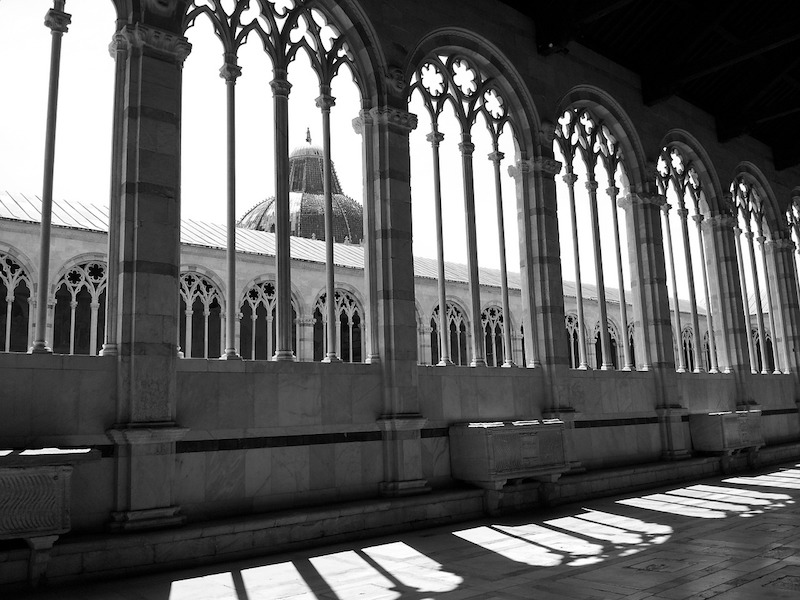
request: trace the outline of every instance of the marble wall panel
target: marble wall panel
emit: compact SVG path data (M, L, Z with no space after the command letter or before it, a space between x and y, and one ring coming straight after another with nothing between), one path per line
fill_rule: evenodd
M174 488L176 497L175 502L179 505L202 503L206 498L206 481L207 461L205 453L194 452L178 454L176 458L175 479L176 484Z
M253 497L267 495L271 492L272 454L272 449L268 448L260 448L258 449L250 449L245 451L245 493L247 497Z
M321 396L320 400L322 413L321 422L325 424L350 424L353 420L353 402L352 387L353 375L346 373L324 373L322 377Z
M206 500L211 501L243 498L245 493L245 450L230 450L210 453L205 453L206 459Z
M514 410L513 387L511 377L504 377L503 371L474 378L478 401L478 414L481 420L509 420L517 417Z
M318 425L322 423L321 397L321 383L319 374L308 374L304 377L281 373L278 377L278 392L279 420L278 425L283 426L308 425Z
M255 393L254 378L239 373L219 374L209 374L216 376L218 380L217 427L221 429L229 429L238 430L252 427L255 419L254 397ZM274 386L271 390L259 389L259 397L267 402L275 399ZM276 378L271 378L274 382Z
M218 425L219 401L219 384L220 378L218 374L205 372L201 373L185 373L179 372L177 379L177 420L182 426L202 430L215 430Z
M326 444L324 445L315 445L309 447L309 485L312 490L335 488L337 479L337 470L340 468L336 459L336 453L331 451L331 445Z
M109 520L110 514L114 507L114 499L113 495L115 466L112 457L95 461L81 462L75 465L71 478L72 497L71 502L71 514L72 528L76 530L84 530L97 531L102 530Z
M294 447L280 447L272 449L271 480L273 494L279 494L305 492L310 489L309 450L308 446L298 446Z
M428 481L450 476L450 465L449 442L448 437L434 437L432 438L423 438L421 444L423 475Z
M78 432L78 428L80 409L80 380L83 373L78 371L59 369L37 369L31 380L31 388L29 392L31 427L32 433L46 435L60 435Z
M353 378L351 382L352 406L352 422L373 424L382 412L383 395L381 375L376 366L370 366L370 373Z
M445 367L446 371L442 374L438 382L434 379L430 388L432 393L441 392L442 414L443 419L449 423L463 421L469 419L469 413L464 411L462 400L460 385L458 379L447 371L452 371L456 367ZM432 396L435 402L436 396Z
M278 374L273 373L256 373L252 375L253 387L252 398L253 396L253 426L257 428L274 427L279 421L279 405L277 391Z
M383 453L383 442L368 442L361 445L361 470L365 486L374 485L384 480Z
M362 451L362 444L354 443L341 443L333 445L333 453L335 458L336 472L335 484L337 488L356 486L361 484L364 479L364 475Z

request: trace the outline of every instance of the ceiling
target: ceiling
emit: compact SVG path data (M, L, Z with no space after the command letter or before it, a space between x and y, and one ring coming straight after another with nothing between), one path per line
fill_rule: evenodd
M537 32L537 47L542 56L569 51L571 43L577 42L639 74L641 78L644 104L654 105L676 95L715 116L718 138L722 143L747 133L772 148L775 166L779 170L800 165L800 24L796 0L706 0L700 1L678 0L666 1L644 0L584 0L534 1L504 0L533 19Z

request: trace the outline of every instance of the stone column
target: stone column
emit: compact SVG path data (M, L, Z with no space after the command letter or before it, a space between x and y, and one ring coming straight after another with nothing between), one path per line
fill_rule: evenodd
M364 362L368 364L376 364L380 363L377 315L377 276L375 263L376 243L375 239L366 233L373 231L375 226L375 202L374 198L375 190L372 182L375 175L375 163L374 148L371 142L373 138L373 121L369 111L365 107L352 122L355 132L362 136L363 204L364 209L363 226L364 235L362 241L362 245L364 249L364 266L365 288L367 292L367 300L364 307L366 330L364 338L366 349Z
M797 293L797 275L793 258L795 246L788 233L782 235L773 233L773 238L765 244L765 259L769 264L770 276L766 282L770 287L773 300L771 308L775 313L773 319L776 332L773 336L773 351L782 355L781 364L784 368L784 372L793 374L796 384L800 386L800 306Z
M664 257L660 209L666 202L664 195L649 193L632 193L618 202L626 211L626 220L634 313L637 360L641 361L643 371L659 368L670 370L675 369L666 268Z
M56 125L62 35L67 32L72 17L64 12L65 0L54 0L54 8L47 12L44 23L51 31L51 49L45 147L40 236L39 268L35 337L30 352L35 353L52 353L47 343L47 294L49 286L49 273L53 183Z
M670 278L674 308L675 328L674 326L675 344L677 347L677 365L676 372L681 373L686 371L683 352L682 326L680 304L677 286L675 258L673 248L671 228L669 213L671 206L665 202L661 207L666 230L667 251L669 256L670 272Z
M601 343L601 357L598 357L597 363L602 370L614 370L611 353L610 337L608 327L607 311L603 267L597 199L597 190L598 184L594 178L594 174L590 172L588 180L585 184L589 197L589 202L592 236L592 241L594 249L594 263L596 279L598 308L599 312L599 332Z
M432 145L432 152L434 183L434 203L437 238L437 289L439 304L439 323L438 327L439 341L439 355L438 366L445 366L453 364L450 355L450 333L448 323L447 312L443 228L443 220L441 194L440 159L439 146L444 137L435 127L434 121L434 130L425 137Z
M714 316L713 323L717 337L721 343L721 351L718 356L720 370L725 373L750 373L750 346L749 323L745 322L740 275L739 256L735 231L736 220L732 215L718 214L705 219L702 224L704 233L703 242L708 261L709 286L711 293L711 308Z
M473 155L475 147L471 140L471 133L461 132L462 141L459 145L462 159L462 175L466 229L468 280L470 295L470 305L471 343L472 355L470 366L477 367L486 366L481 317L481 307L477 239L474 190Z
M120 184L123 191L119 223L121 245L119 279L120 300L119 311L117 423L106 433L115 444L116 475L115 510L112 515L112 527L123 530L167 526L180 523L179 507L173 504L175 444L187 431L175 424L177 342L179 326L180 208L180 152L181 70L191 47L184 37L141 24L123 26L119 33L129 47L125 67L125 91L121 109L126 118L122 126L123 141Z
M289 199L288 98L291 88L285 70L276 68L274 78L270 83L273 92L275 139L275 181L276 197L275 201L276 229L275 235L276 287L276 314L277 322L276 343L277 349L273 359L280 361L294 361L295 357L292 351L291 264Z
M615 252L615 256L619 286L620 316L620 324L621 334L625 337L621 341L623 349L623 365L621 370L626 371L635 370L636 366L633 362L630 350L630 342L628 334L628 326L627 305L621 249L619 227L617 209L617 201L619 190L614 183L613 175L609 175L609 186L606 190L610 200L611 205L612 221L614 230Z
M123 191L121 187L124 117L122 109L125 97L126 69L128 54L128 43L125 34L118 32L113 37L108 49L115 62L115 73L113 119L109 205L109 216L107 262L107 279L104 342L101 352L102 356L116 356L118 352L117 342L118 333L119 281L120 245L119 226Z
M376 248L374 259L377 281L378 336L383 378L383 413L377 421L383 437L384 475L381 491L388 496L426 492L430 489L422 474L420 431L426 421L419 412L416 319L413 266L410 179L409 132L417 126L417 117L400 108L382 105L369 110L374 123L372 139L375 159L375 169L372 180L376 216L374 229L364 233L375 240Z
M227 179L226 234L226 263L227 267L226 290L226 326L224 332L226 343L225 350L221 358L227 360L241 360L241 356L237 352L235 339L236 289L236 129L235 106L235 84L242 71L237 62L236 53L225 53L223 65L220 69L220 77L224 79L226 84L226 175Z
M504 356L503 367L511 367L515 366L513 359L512 341L511 318L508 289L505 232L503 213L502 190L500 170L500 163L504 157L503 153L499 151L496 139L493 145L493 152L487 156L492 161L495 179L497 221L501 279L501 292L503 315L503 340ZM497 357L496 349L493 356Z

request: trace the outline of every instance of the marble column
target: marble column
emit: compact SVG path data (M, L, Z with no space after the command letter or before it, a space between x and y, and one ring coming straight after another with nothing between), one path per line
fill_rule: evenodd
M501 294L503 314L503 352L504 356L503 367L511 367L515 366L513 359L511 317L508 288L506 250L501 178L500 171L500 163L504 157L503 153L498 151L496 141L494 142L494 151L487 156L493 162L495 181L497 222L498 232L498 249L500 260L501 284ZM496 349L493 356L497 357Z
M474 190L473 155L475 147L471 140L471 134L462 132L462 142L458 144L462 159L462 176L466 230L467 252L467 265L468 271L470 300L471 348L472 349L470 366L477 367L486 366L482 327L477 237Z
M291 264L289 198L289 159L288 136L289 117L288 112L288 98L291 88L286 71L275 68L274 78L270 83L273 92L275 144L275 181L276 197L275 201L276 229L275 233L276 291L276 316L277 320L276 343L277 348L273 359L277 361L294 361L295 357L292 348Z
M366 346L364 363L369 364L378 364L380 360L377 315L377 274L375 262L376 244L374 237L367 235L367 232L373 231L375 226L375 190L372 184L375 173L375 164L374 147L371 142L373 138L373 120L368 108L362 108L357 118L353 119L352 123L356 133L362 136L363 206L364 207L363 228L364 234L362 244L364 251L364 266L365 288L367 292L367 300L364 307L366 329L364 339Z
M419 413L417 350L417 327L413 272L409 134L417 126L417 117L403 109L393 106L378 106L369 110L374 124L372 140L375 163L372 182L374 188L375 218L374 229L364 233L376 241L374 261L377 278L377 300L379 349L383 379L383 413L376 421L382 433L384 477L380 490L386 495L402 495L426 492L431 489L423 476L420 432L427 420Z
M226 84L226 173L227 183L226 212L226 264L227 268L226 287L226 322L225 335L226 345L224 353L221 358L227 360L241 360L241 356L238 354L235 341L236 287L236 129L235 106L235 84L242 71L237 62L236 53L225 53L224 63L220 70L220 77L224 79Z
M711 309L714 316L713 323L716 335L721 347L718 357L720 370L725 373L750 373L750 345L749 324L745 322L742 290L740 280L740 259L736 232L736 220L732 215L718 214L705 218L702 224L704 249L707 256Z
M47 343L47 300L49 288L49 275L51 226L56 126L62 35L67 32L72 16L64 12L65 0L54 0L54 7L46 14L44 23L51 31L51 48L44 160L39 259L37 294L37 307L35 323L35 337L30 352L35 353L52 353Z
M765 260L769 265L770 276L767 281L773 300L771 308L774 312L774 326L776 332L773 336L773 352L780 354L784 373L791 373L796 381L796 386L800 384L800 303L797 290L797 273L794 262L795 243L791 239L788 232L779 234L773 234L773 238L765 244Z
M191 48L185 37L142 24L122 25L118 36L128 47L125 69L126 84L120 108L126 117L122 124L122 150L120 184L123 191L118 225L121 243L119 277L118 393L116 423L106 434L115 444L116 477L115 504L111 528L121 530L161 527L179 524L183 519L173 501L174 493L175 443L188 431L175 424L177 343L179 323L180 211L180 129L182 65Z

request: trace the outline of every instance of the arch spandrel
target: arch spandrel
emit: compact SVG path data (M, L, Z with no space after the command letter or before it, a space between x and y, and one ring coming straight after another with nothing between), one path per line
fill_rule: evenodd
M609 94L599 88L582 85L573 88L562 97L556 106L554 123L570 108L587 108L592 116L609 129L622 149L623 157L622 161L631 191L638 192L645 192L648 181L646 175L646 155L639 136L633 122L615 99Z

